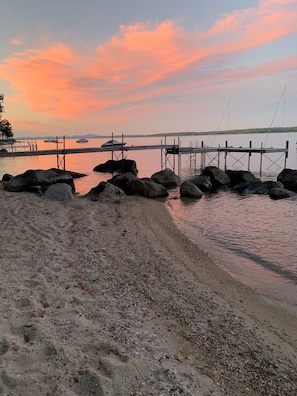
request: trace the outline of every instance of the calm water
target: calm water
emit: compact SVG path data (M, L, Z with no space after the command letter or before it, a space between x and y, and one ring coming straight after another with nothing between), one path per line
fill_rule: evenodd
M180 229L204 250L208 252L215 261L236 278L252 287L266 298L296 314L297 313L297 200L272 201L268 196L253 196L244 197L225 192L210 196L205 196L198 201L170 199L168 207L173 218ZM247 147L251 140L253 147L260 147L262 142L267 147L285 147L286 141L290 143L289 156L286 163L287 168L297 169L296 156L296 134L272 134L270 135L226 135L195 137L183 137L179 143L183 146L200 146L202 140L205 146L225 146L225 140L230 145ZM66 169L86 173L87 177L75 181L77 192L84 194L101 181L107 180L111 175L91 171L95 166L111 158L111 153L94 153L90 154L74 154L66 156ZM41 157L0 158L0 178L5 172L15 175L30 169L46 169L57 166L56 156L39 156ZM129 152L127 158L135 160L139 171L138 177L148 177L161 169L161 162L165 162L159 150ZM279 153L262 158L262 179L276 179L277 174L284 168L284 154ZM193 174L199 174L200 156L182 156L181 165L181 177L185 178ZM227 169L247 169L248 155L236 154L227 156ZM165 138L124 138L128 145L147 145L165 143ZM260 168L260 156L256 154L251 157L250 170L257 175ZM106 139L90 139L88 143L83 143L83 147L99 147ZM213 156L207 158L208 164L224 166L224 159ZM35 143L39 149L56 147L55 143L46 143L38 139ZM177 158L168 157L168 167L175 166L176 174L178 171ZM66 148L79 147L74 139L66 139ZM166 144L178 144L178 138L167 138ZM171 192L171 196L179 196L179 189Z

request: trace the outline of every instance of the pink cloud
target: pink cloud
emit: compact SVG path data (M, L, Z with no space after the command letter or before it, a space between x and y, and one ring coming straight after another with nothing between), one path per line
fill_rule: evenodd
M18 46L23 46L24 44L22 40L18 38L12 38L14 39L10 40L10 44Z
M49 129L49 126L42 123L34 122L27 121L23 120L22 121L13 119L11 120L14 127L20 127L31 131L42 132L46 133Z
M208 31L187 33L180 26L169 20L157 24L143 23L120 27L117 34L88 54L75 52L63 43L55 43L43 49L32 49L14 53L0 65L0 77L10 82L13 90L17 92L16 99L27 103L32 110L49 115L66 119L77 119L96 113L111 111L123 112L127 108L171 94L177 90L202 90L231 79L251 79L296 68L296 58L277 60L266 65L251 66L243 69L228 71L228 61L245 52L297 32L297 8L295 1L283 0L261 0L257 8L250 8L223 15Z

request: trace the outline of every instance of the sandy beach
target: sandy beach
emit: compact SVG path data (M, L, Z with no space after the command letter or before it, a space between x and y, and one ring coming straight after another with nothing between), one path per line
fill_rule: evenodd
M0 301L0 395L10 396L55 395L144 396L193 395L297 395L297 317L267 302L249 288L237 282L212 262L209 257L179 232L166 209L166 201L151 200L140 197L125 197L112 202L96 201L80 196L67 203L48 201L29 193L13 193L5 191L0 187L1 256Z

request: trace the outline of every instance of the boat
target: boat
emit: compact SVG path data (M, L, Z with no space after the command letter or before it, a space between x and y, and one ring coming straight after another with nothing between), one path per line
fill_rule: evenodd
M110 140L101 145L101 147L121 147L127 144L124 142L120 142L116 140L112 139L113 140Z
M87 143L88 141L89 140L85 138L81 138L77 140L76 143Z
M49 143L60 143L56 140L58 139L47 139L45 140L44 141L44 142Z

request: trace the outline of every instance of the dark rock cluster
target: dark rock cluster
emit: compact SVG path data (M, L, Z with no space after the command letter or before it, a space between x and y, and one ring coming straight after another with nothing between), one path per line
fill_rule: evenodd
M58 172L54 170L27 170L27 171L14 177L7 174L3 176L2 181L4 184L4 189L13 192L21 192L25 191L29 192L33 192L48 200L69 201L73 199L73 195L75 191L75 187L73 177L69 174L65 172Z
M86 196L91 198L92 200L96 200L104 192L106 188L110 189L109 185L115 186L119 190L114 190L114 196L117 197L122 193L126 195L136 195L148 198L158 198L167 197L169 194L167 189L177 187L180 183L180 179L171 169L165 169L152 175L151 178L139 178L131 172L121 173L114 175L111 179L106 182L102 182L96 187L91 190Z
M211 193L222 190L227 190L242 194L249 194L268 195L273 199L277 200L278 199L288 198L296 196L297 190L297 170L284 169L278 176L276 181L265 181L263 182L249 171L241 170L231 170L223 171L214 166L209 166L203 169L201 174L183 182L180 188L180 193L181 197L200 198L206 192Z
M128 195L136 195L151 198L163 198L169 195L168 189L180 187L180 197L200 199L204 193L213 193L224 190L232 191L241 194L255 194L268 195L275 200L297 196L297 170L285 169L278 175L276 181L262 181L249 171L241 170L228 170L224 171L214 166L208 166L198 175L182 182L180 178L172 170L167 168L155 173L149 178L137 178L138 171L135 161L123 159L119 161L110 160L103 164L96 166L94 170L103 172L116 173L113 177L106 182L101 182L84 195L92 200L105 199L119 198ZM15 192L27 191L36 193L45 199L64 201L68 201L72 199L75 192L74 178L86 176L83 174L55 169L47 170L28 170L24 173L14 177L7 174L3 176L2 180L5 190Z

